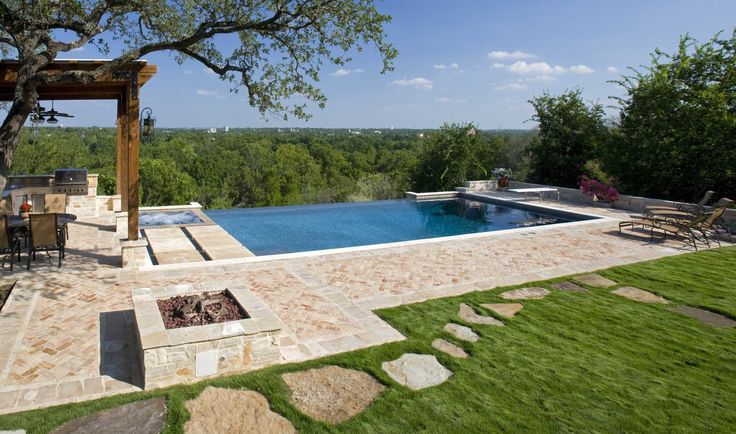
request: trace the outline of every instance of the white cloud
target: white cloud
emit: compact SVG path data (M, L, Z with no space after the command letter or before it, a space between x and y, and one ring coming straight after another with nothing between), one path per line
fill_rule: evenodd
M522 74L556 75L565 73L567 69L558 65L552 66L545 62L540 62L528 63L525 61L518 61L507 67L511 73Z
M492 68L497 69L503 69L507 68L507 65L502 63L496 62L495 61L492 65Z
M504 51L493 51L488 54L488 58L493 59L497 59L501 60L508 59L525 59L537 57L535 55L521 51L517 50L512 52Z
M218 95L218 92L214 90L197 89L196 92L197 95L202 96L214 96Z
M581 65L577 65L570 67L570 72L577 74L589 74L594 72L594 70L586 65L580 64Z
M618 71L616 67L610 66L606 69L608 73L617 73Z
M463 98L457 99L453 99L446 97L441 97L434 100L436 101L434 102L443 103L458 104L467 102L467 100Z
M525 90L529 87L525 84L521 83L510 83L508 84L494 87L494 90L507 91L514 91Z
M84 46L82 46L75 48L70 50L70 51L75 52L80 52L85 50Z
M418 89L429 90L433 89L433 83L432 81L422 77L417 77L412 79L406 79L394 80L392 83L399 86L408 86L413 87Z
M355 69L353 70L349 69L341 68L329 75L337 77L342 77L357 73L361 73L364 72L364 69Z
M553 81L557 79L556 77L550 75L546 75L542 74L544 75L532 76L534 77L525 78L524 81L533 82L544 82Z
M439 70L454 69L456 70L460 68L458 63L452 63L450 64L435 64L434 63L433 68Z

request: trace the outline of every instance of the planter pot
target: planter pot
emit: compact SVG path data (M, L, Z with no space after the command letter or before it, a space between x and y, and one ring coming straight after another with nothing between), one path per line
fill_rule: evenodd
M509 181L509 180L508 176L503 176L498 179L498 187L500 188L504 188L508 187Z
M592 201L593 205L598 207L605 208L613 208L615 204L615 202L611 201L606 201L598 199L598 197L594 195L592 198Z

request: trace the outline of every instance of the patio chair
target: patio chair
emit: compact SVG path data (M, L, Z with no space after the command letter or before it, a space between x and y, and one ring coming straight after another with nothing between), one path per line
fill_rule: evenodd
M44 213L53 213L62 214L66 213L66 194L44 194ZM67 226L63 226L64 234L66 239L69 240L69 233L66 227Z
M30 214L29 228L28 251L27 269L30 269L31 261L32 256L34 261L37 250L45 250L51 258L49 251L56 250L59 252L58 267L61 267L62 259L65 255L64 249L65 247L65 241L63 232L57 223L57 213L52 213L48 214Z
M716 208L713 212L708 214L706 219L696 225L697 230L701 232L707 241L707 232L712 230L716 238L719 247L721 246L720 239L718 232L718 222L721 218L725 212L726 208L722 207Z
M697 204L677 204L673 207L663 206L645 206L645 214L672 214L676 215L682 213L693 215L701 214L705 206L708 203L715 193L714 191L708 190Z
M66 213L66 194L44 194L44 213L59 213L61 214Z
M9 196L8 197L4 197L0 199L0 215L13 215L12 202L12 198L13 197Z
M8 215L3 215L0 219L0 254L4 254L3 265L9 254L10 262L10 270L13 271L13 255L17 253L18 262L20 262L20 253L21 247L19 238L13 234L8 223Z
M698 250L696 242L698 239L694 231L699 231L704 234L704 242L710 247L709 242L705 233L701 231L701 224L705 222L710 216L710 214L703 214L688 221L682 220L642 216L632 216L634 220L619 222L619 234L623 227L629 226L633 229L637 225L650 230L651 239L653 240L655 230L661 230L666 238L668 232L676 236L680 235L686 237L692 244L696 251Z

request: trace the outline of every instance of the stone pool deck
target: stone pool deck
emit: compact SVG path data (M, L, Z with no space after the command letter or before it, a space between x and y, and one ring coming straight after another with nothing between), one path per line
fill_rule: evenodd
M11 273L6 267L0 274L1 281L19 280L0 316L0 336L5 345L0 347L0 414L139 390L141 385L130 292L136 288L166 288L177 285L191 285L200 290L226 284L243 286L262 299L283 323L281 362L286 363L333 354L402 339L402 335L373 314L372 310L507 285L577 273L688 252L693 249L676 240L650 242L648 236L642 232L618 234L617 222L629 214L624 211L545 202L541 204L605 216L609 219L568 225L541 227L428 243L272 260L256 258L168 265L139 270L121 270L113 216L83 219L71 225L66 259L60 270L41 255L29 272L20 267Z

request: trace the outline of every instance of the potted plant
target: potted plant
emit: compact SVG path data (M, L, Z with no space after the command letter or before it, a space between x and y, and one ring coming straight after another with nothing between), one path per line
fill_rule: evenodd
M32 210L32 205L26 202L19 206L19 216L24 219L29 217L29 214Z
M592 197L593 202L597 205L607 207L612 207L615 202L619 197L619 193L615 185L616 181L614 177L609 178L608 182L606 183L599 181L586 175L582 175L580 178L579 185L582 192L586 195Z
M493 177L497 179L498 188L504 188L508 187L509 183L509 179L513 172L509 169L503 168L496 168L491 171Z

